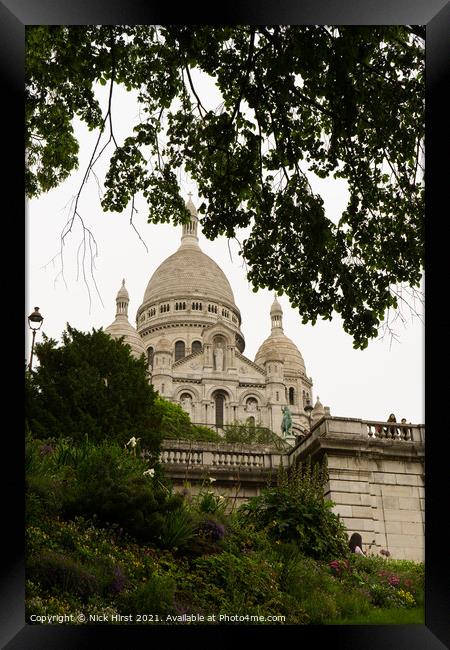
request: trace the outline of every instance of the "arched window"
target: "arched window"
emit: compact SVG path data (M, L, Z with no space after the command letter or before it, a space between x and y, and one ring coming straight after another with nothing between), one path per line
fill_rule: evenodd
M215 418L217 427L222 427L224 423L224 409L225 395L222 391L218 391L214 394L215 406Z
M182 341L177 341L175 344L175 361L176 361L185 357L185 343Z
M292 387L290 387L289 390L289 403L290 405L294 405L295 403L295 389Z
M147 351L148 366L151 367L153 367L153 363L154 349L153 347L149 347Z
M202 343L200 341L196 340L197 341L193 341L192 346L192 353L201 351L202 347Z

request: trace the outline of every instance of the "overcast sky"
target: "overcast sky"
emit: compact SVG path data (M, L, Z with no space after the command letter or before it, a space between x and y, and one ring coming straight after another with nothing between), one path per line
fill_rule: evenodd
M85 254L85 280L83 274L82 230L78 221L66 239L63 251L64 274L61 275L61 234L70 214L72 199L79 187L97 137L75 122L77 136L81 142L79 169L62 185L37 199L27 202L27 257L26 316L38 305L44 318L42 331L59 341L67 323L83 331L108 326L115 318L115 297L124 277L130 297L129 320L135 327L135 317L150 277L163 260L179 247L182 226L147 224L145 200L138 201L133 221L148 251L129 222L130 213L103 213L100 203L98 186L93 175L83 190L79 204L79 213L97 241L98 253L91 278L89 245ZM290 307L287 297L282 296L279 301L283 309L284 333L296 343L305 361L307 374L313 379L313 396L330 408L332 415L384 421L392 411L399 421L402 417L414 423L424 423L424 325L417 317L413 319L407 308L403 312L406 324L397 319L394 325L398 341L389 336L372 340L364 351L353 350L351 337L343 331L341 321L337 316L333 321L318 321L315 326L303 325L299 313ZM253 361L258 348L270 333L270 308L274 295L266 289L253 293L235 242L220 238L210 243L200 232L199 236L201 249L219 264L229 281L242 316L242 329L246 343L244 354ZM115 89L113 111L115 137L119 143L130 133L130 128L140 120L133 94ZM325 180L309 177L313 190L321 193L327 214L334 222L338 220L347 202L345 181ZM182 176L179 180L185 200L191 191L194 204L200 205L195 185ZM103 180L107 162L113 150L109 147L95 168L99 180ZM216 107L220 99L207 87L204 102ZM107 87L98 89L102 104L106 106ZM26 355L29 359L30 336L26 338ZM243 230L238 237L242 240L246 235ZM39 332L36 343L43 339Z

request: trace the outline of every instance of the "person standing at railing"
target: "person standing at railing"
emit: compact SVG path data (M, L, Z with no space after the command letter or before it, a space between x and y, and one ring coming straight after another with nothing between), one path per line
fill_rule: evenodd
M398 436L399 431L398 427L394 427L390 426L386 431L386 432L391 434L392 438L394 438L397 434ZM388 416L387 422L397 422L395 415L392 413Z
M402 427L400 432L403 439L410 440L412 439L412 435L411 428L409 427ZM406 424L406 418L402 418L401 420L401 424Z

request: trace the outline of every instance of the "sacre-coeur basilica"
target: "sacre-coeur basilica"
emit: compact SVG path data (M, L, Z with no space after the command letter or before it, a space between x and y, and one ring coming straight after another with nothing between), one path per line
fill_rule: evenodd
M186 204L191 216L190 222L182 226L181 242L177 250L158 266L149 280L133 328L128 319L129 296L124 280L116 298L116 319L104 330L115 338L123 337L135 356L146 355L151 383L162 397L180 405L190 416L192 422L213 428L223 435L224 441L163 440L160 458L175 490L198 492L206 479L214 482L214 494L229 497L235 505L257 496L280 466L294 468L305 462L326 462L329 477L323 491L349 532L361 532L366 552L377 554L382 549L388 550L393 558L424 561L425 426L421 424L381 422L333 415L313 395L313 383L307 372L302 354L283 329L283 312L276 297L266 317L268 336L260 345L253 360L245 356L245 342L241 327L241 315L228 280L217 264L200 249L198 237L199 221L195 207L190 198ZM271 445L226 443L227 427L235 424L253 425L270 429L284 441L280 450Z
M224 426L236 423L266 427L281 435L282 408L287 406L292 416L292 435L298 436L309 430L308 413L303 409L306 404L315 404L311 414L313 421L321 418L330 411L318 401L313 402L312 379L308 376L302 355L293 341L283 333L283 310L276 297L267 317L269 335L261 344L253 361L244 355L245 342L241 327L241 315L228 280L221 268L199 247L198 232L199 222L195 206L190 197L186 205L191 215L191 222L182 226L181 242L177 250L160 264L151 277L136 316L136 328L128 320L129 295L124 280L116 298L116 320L104 330L115 339L123 337L135 356L146 355L152 384L162 397L181 405L194 423L213 427L220 431Z

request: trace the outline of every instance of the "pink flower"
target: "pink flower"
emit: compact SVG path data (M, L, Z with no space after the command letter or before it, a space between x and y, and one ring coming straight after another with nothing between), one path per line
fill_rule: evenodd
M390 585L395 587L399 585L400 583L400 579L398 576L392 575L388 578L388 581Z

